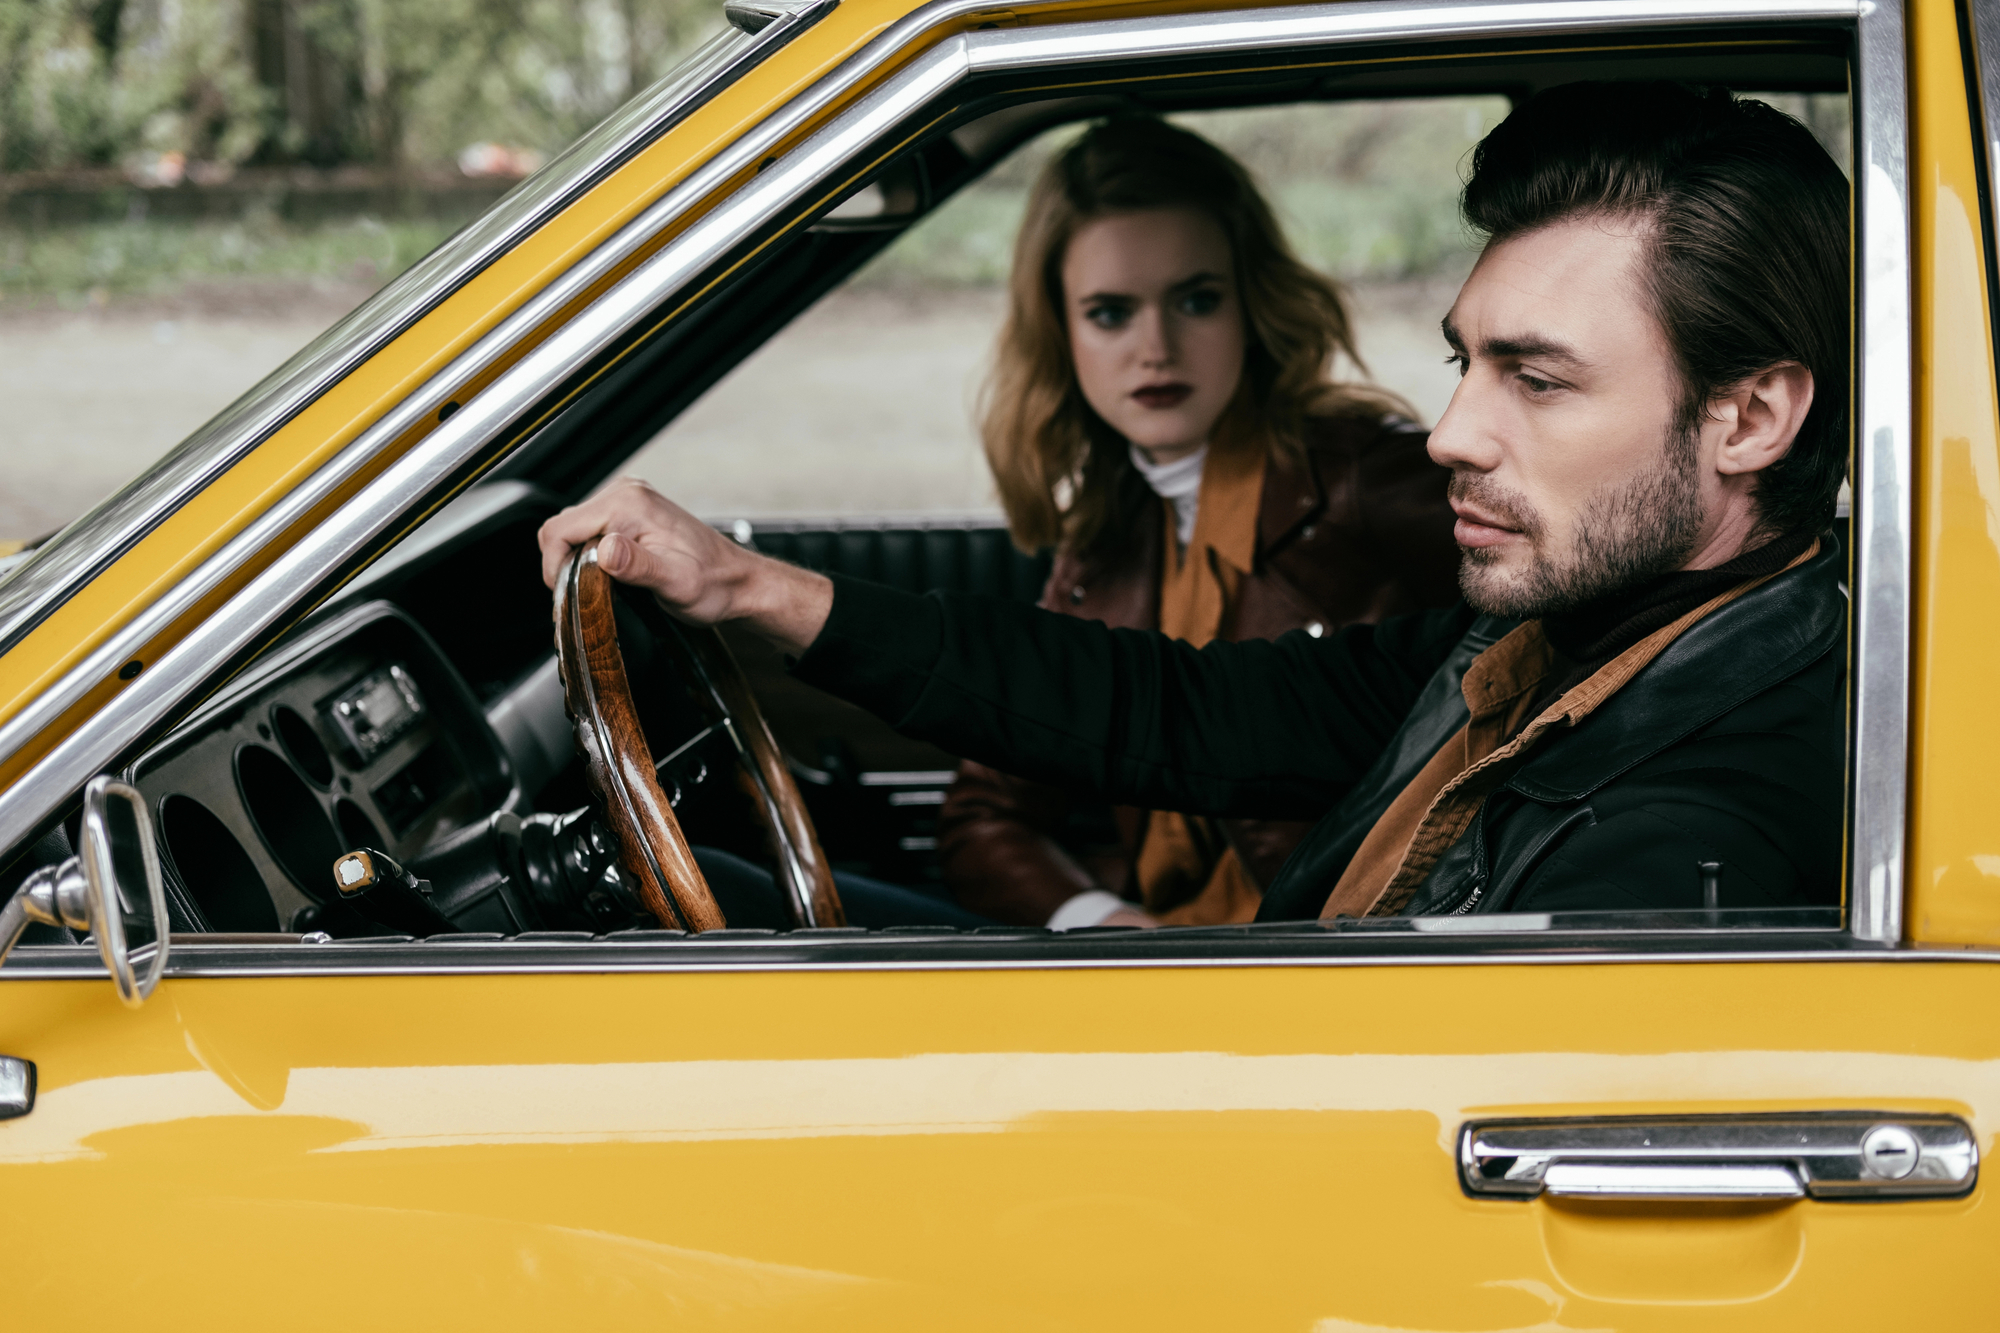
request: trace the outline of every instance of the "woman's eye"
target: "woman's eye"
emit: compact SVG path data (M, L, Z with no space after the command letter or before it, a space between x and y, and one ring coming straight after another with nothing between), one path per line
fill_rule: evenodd
M1204 316L1215 312L1222 303L1221 293L1214 290L1199 290L1185 294L1179 302L1180 311L1184 314L1192 316Z
M1097 327L1108 330L1119 328L1130 319L1130 310L1124 306L1112 304L1097 304L1086 309L1085 318Z

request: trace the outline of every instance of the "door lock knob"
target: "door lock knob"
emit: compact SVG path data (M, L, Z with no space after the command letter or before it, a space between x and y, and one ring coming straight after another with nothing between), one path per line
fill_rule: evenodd
M1861 1146L1862 1170L1868 1177L1884 1180L1901 1180L1915 1172L1921 1153L1921 1146L1916 1137L1909 1129L1897 1124L1877 1125L1864 1136Z

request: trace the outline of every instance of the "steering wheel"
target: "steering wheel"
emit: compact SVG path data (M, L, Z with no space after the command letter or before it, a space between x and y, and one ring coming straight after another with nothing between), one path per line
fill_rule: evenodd
M641 904L665 927L699 933L728 924L691 851L658 775L636 708L618 640L614 580L599 566L595 539L571 552L557 580L555 607L557 661L593 802L618 844L620 866ZM800 927L842 926L846 923L831 871L792 775L739 666L716 630L675 623L662 634L658 646L709 722L708 732L727 733L736 750L739 783L753 803L777 864L777 880Z

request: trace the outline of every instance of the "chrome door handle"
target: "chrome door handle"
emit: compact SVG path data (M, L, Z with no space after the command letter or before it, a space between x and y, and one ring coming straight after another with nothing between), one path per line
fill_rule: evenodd
M36 1089L36 1067L32 1062L8 1056L0 1056L0 1121L26 1115L34 1105Z
M1935 1197L1967 1194L1976 1181L1978 1151L1969 1127L1955 1116L1830 1113L1797 1115L1505 1120L1466 1123L1458 1136L1461 1186L1472 1197L1528 1199L1542 1195L1607 1199L1698 1200Z
M1782 1163L1631 1162L1554 1161L1543 1172L1543 1192L1551 1196L1614 1199L1674 1199L1691 1200L1784 1199L1806 1197L1806 1188L1794 1168Z

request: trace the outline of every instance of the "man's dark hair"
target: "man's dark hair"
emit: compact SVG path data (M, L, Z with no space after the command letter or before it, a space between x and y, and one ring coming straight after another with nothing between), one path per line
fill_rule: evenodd
M1640 216L1651 220L1649 294L1679 368L1684 390L1676 430L1693 430L1720 392L1785 360L1798 361L1814 376L1814 402L1787 456L1761 473L1755 493L1761 528L1775 535L1827 525L1846 469L1849 347L1848 185L1839 168L1803 124L1761 102L1671 82L1582 82L1546 90L1521 104L1478 145L1461 203L1465 219L1491 243L1570 218L1595 214Z

